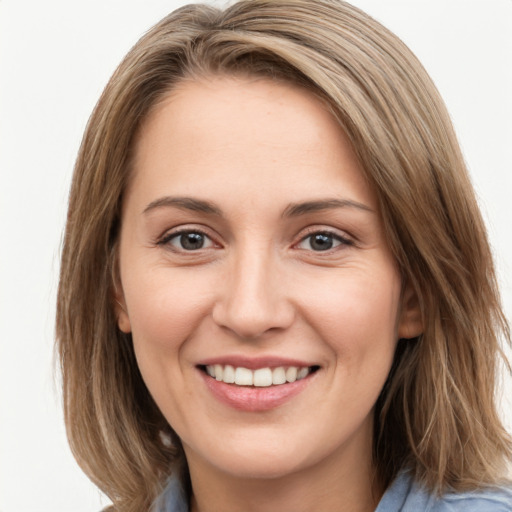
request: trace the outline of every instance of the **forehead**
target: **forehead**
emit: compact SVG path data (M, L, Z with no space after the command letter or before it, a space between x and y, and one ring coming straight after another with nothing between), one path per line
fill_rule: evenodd
M329 110L316 96L302 88L289 84L262 79L211 77L200 80L183 81L155 106L143 124L136 140L134 158L134 177L130 188L145 188L148 195L155 195L159 189L172 187L174 193L190 194L199 190L213 192L221 184L238 185L238 190L250 195L256 185L261 192L280 189L289 193L325 195L326 190L335 185L373 202L374 198L352 146Z
M338 135L343 135L335 119L330 113L328 108L317 96L303 88L290 83L255 77L208 76L198 79L187 79L181 81L152 108L139 131L136 143L137 153L143 150L144 140L151 138L155 142L158 135L180 137L182 142L186 139L193 143L200 139L202 148L223 146L229 142L240 147L247 146L248 134L255 143L270 143L273 135L280 135L272 142L279 143L285 136L302 135L306 144L304 150L318 142L319 137L324 138L326 129ZM285 121L294 123L287 126L287 130L283 131Z

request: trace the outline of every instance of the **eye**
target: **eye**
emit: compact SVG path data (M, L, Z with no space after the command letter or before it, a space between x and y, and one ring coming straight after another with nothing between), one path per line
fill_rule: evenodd
M186 230L188 231L183 231L171 233L163 238L159 243L159 245L169 245L174 249L180 251L195 251L212 247L214 246L213 241L203 232L195 230Z
M304 237L297 246L299 249L310 250L317 252L327 251L342 245L352 245L351 241L339 235L329 232L315 232Z

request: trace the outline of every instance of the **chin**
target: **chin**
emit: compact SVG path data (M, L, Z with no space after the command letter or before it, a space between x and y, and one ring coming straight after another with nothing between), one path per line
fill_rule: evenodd
M203 453L208 454L203 459L211 467L222 473L241 479L275 479L282 478L315 465L321 458L320 454L311 452L311 443L289 439L269 439L263 435L250 435L251 437L260 439L258 443L247 443L246 439L244 443L219 443L216 450L209 449ZM185 450L189 461L196 459L197 452L193 453L189 448ZM299 450L300 446L308 447L307 451Z
M220 470L236 478L256 480L277 479L283 478L307 468L308 464L304 461L294 461L287 458L273 455L272 457L264 456L241 457L234 461L225 461L223 467L217 466Z

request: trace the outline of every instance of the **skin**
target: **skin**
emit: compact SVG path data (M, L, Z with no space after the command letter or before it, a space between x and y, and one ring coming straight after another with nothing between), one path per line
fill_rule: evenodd
M360 512L373 511L383 491L372 475L372 433L374 405L389 372L397 340L416 336L421 329L417 307L410 291L404 286L385 239L375 194L366 181L349 141L321 102L308 92L294 86L262 80L209 77L199 81L184 81L156 106L146 120L136 142L133 178L125 196L120 243L119 328L132 333L136 356L144 381L162 412L182 440L192 478L192 511L307 511L330 510ZM264 412L239 411L212 396L198 362L234 354L251 358L264 356L291 357L319 366L303 391L280 406ZM204 247L185 251L178 230L204 233ZM313 233L325 233L332 248L322 251L312 244ZM212 211L196 211L197 203L175 201L167 198L186 198L208 202ZM321 202L314 208L294 208L295 204Z

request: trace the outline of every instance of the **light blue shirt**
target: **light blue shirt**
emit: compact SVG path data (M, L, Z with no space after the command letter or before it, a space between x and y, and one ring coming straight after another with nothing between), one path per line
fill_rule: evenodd
M505 488L496 488L458 493L448 493L440 497L435 496L415 483L407 472L401 472L383 496L375 512L512 512L512 490Z
M470 492L447 494L438 498L416 484L407 472L402 472L384 494L375 512L512 512L512 489L503 488L489 489ZM154 512L189 512L186 497L177 479L171 479L163 494L155 505Z

